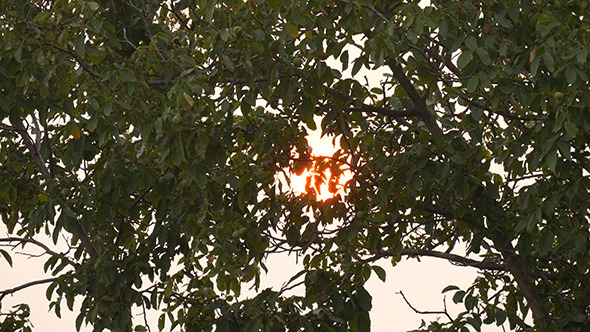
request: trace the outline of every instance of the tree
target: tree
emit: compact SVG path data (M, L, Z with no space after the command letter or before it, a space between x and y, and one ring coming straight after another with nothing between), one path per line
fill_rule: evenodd
M5 0L0 6L0 112L0 214L10 234L0 243L42 248L49 257L44 267L55 277L23 285L46 284L50 305L58 314L63 300L71 309L75 298L82 301L77 323L115 331L145 330L131 315L132 306L163 309L159 324L193 331L284 330L368 331L372 296L362 287L373 272L384 279L384 270L372 264L379 259L431 256L479 269L480 273L469 289L446 288L456 303L464 303L465 311L447 322L433 322L420 330L453 331L507 322L511 329L543 331L584 331L590 326L589 133L588 57L590 26L586 1L415 1L293 0L163 1L151 0L41 1ZM283 172L297 172L310 167L338 172L343 166L354 172L345 195L318 202L312 192L296 196L276 177ZM257 287L266 256L285 251L301 256L304 269L282 290L261 290L253 299L236 299L245 284ZM306 139L307 131L318 128L337 142L340 149L330 158L312 158ZM26 330L27 305L5 313L3 325ZM60 253L36 239L42 233L69 238L70 250ZM284 290L301 283L306 288L303 296L287 296ZM458 242L467 245L466 254L455 249ZM10 251L1 249L2 256L11 261ZM18 288L1 292L0 299Z

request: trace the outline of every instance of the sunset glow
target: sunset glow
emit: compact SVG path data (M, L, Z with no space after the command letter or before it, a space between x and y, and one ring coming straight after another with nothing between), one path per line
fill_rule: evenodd
M351 177L351 172L347 170L340 175L338 179L331 180L336 184L330 189L329 182L331 178L331 172L328 168L324 173L324 177L322 179L321 174L316 173L311 170L305 170L301 175L291 174L291 189L297 194L302 194L313 190L315 193L318 201L325 201L325 200L339 195L343 198L345 191L345 184ZM318 189L314 184L315 177L319 177L318 179L321 183Z
M302 194L314 192L318 201L323 201L337 196L344 197L346 190L346 183L353 177L348 164L343 163L339 166L341 174L333 175L330 169L326 168L322 173L317 173L314 169L317 163L325 162L333 156L337 149L333 144L331 139L325 136L320 138L319 133L311 132L308 137L308 141L313 150L312 157L313 163L311 168L304 170L302 174L298 175L293 173L289 174L289 181L291 190L296 194Z

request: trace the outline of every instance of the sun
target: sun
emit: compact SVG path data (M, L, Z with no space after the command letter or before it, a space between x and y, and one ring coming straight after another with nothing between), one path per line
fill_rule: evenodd
M290 185L292 190L297 194L313 193L315 196L317 201L323 201L338 196L343 197L345 193L346 185L351 176L347 176L348 170L343 170L341 174L337 175L332 175L332 171L330 169L326 169L322 172L318 172L313 169L306 169L301 175L291 174ZM327 156L313 156L312 158L317 158L322 159Z
M312 149L312 153L309 159L303 160L294 159L294 163L301 162L306 162L306 167L301 174L297 174L293 172L288 173L289 179L287 182L293 192L298 195L307 194L314 194L316 201L325 201L332 198L345 196L347 183L351 180L352 174L349 163L332 157L337 149L329 138L325 136L321 137L317 132L311 132L308 136L308 141Z

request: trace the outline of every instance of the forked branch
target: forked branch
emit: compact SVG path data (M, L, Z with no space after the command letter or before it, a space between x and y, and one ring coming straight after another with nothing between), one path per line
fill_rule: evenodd
M445 315L451 322L455 320L450 316L450 315L447 310L446 302L445 298L443 298L443 302L444 308L442 311L422 311L415 308L408 300L401 290L398 292L396 292L396 294L400 294L408 306L415 312L419 314L434 314Z

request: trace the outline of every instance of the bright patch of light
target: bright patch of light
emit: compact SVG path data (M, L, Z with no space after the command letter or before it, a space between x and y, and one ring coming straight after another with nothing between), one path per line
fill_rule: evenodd
M290 174L290 188L295 194L300 195L313 192L316 196L316 201L323 201L337 196L344 197L346 192L346 183L352 179L352 172L349 165L344 161L340 166L341 174L337 174L333 175L330 169L326 169L321 173L316 172L313 168L304 170L302 174ZM327 136L321 137L320 133L316 131L311 131L308 136L308 142L312 149L312 158L316 162L322 162L332 157L337 150L331 138Z

